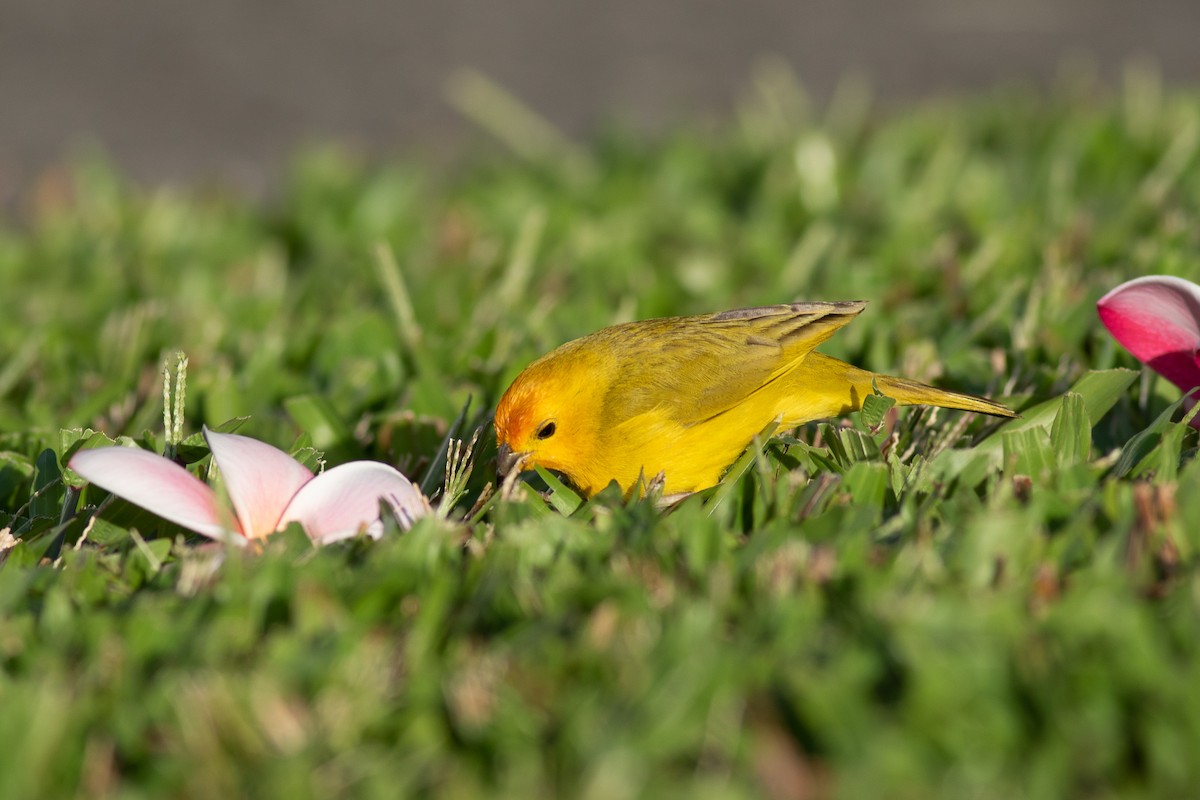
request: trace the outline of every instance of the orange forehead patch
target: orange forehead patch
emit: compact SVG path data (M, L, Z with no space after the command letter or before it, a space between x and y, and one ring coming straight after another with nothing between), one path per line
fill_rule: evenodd
M532 418L535 403L536 393L527 381L522 381L519 377L502 398L496 412L495 423L498 441L511 444L525 439L535 422Z

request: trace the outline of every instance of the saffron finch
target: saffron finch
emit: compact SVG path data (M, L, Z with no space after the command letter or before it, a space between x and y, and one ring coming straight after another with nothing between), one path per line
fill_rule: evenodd
M865 309L865 302L805 302L741 309L706 315L645 320L612 326L565 344L527 366L502 396L495 417L500 475L539 466L559 472L588 497L615 481L627 494L642 476L646 481L663 473L665 495L683 494L713 486L758 433L776 419L782 429L860 409L873 387L902 405L932 405L1005 417L1017 416L1009 409L989 400L866 371L813 350Z

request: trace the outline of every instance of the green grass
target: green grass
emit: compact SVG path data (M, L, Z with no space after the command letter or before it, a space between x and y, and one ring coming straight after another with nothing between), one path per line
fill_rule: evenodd
M614 132L571 146L544 134L518 155L480 150L451 166L363 163L334 149L301 156L274 200L256 205L219 192L140 189L95 158L46 176L0 230L0 272L6 300L0 342L0 520L18 539L0 570L0 797L396 796L1065 798L1192 796L1200 774L1200 480L1195 433L1168 416L1179 395L1163 381L1144 377L1097 323L1093 301L1121 280L1156 271L1200 280L1200 99L1134 76L1120 93L997 94L871 115L848 91L818 112L778 81L764 80L727 128L681 129L656 138ZM329 462L381 458L434 485L442 478L435 456L468 398L474 399L459 436L470 436L523 365L558 343L616 321L799 299L868 299L868 310L822 349L863 366L1009 400L1025 417L1009 427L956 414L868 409L845 428L814 424L746 456L719 488L663 514L651 502L604 495L582 505L559 485L546 504L531 488L464 523L491 470L491 432L481 437L475 473L450 521L427 519L409 532L314 551L295 531L276 536L261 554L217 551L116 503L80 538L98 494L65 489L61 459L88 427L163 448L161 366L179 348L190 356L186 432L248 416L240 430L286 448L317 447Z

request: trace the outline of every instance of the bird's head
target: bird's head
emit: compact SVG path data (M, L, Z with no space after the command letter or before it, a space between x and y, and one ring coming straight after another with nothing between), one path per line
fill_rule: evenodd
M500 399L495 416L495 427L498 447L497 466L501 477L538 466L562 473L578 487L586 487L586 477L597 453L604 388L595 368L585 354L561 348L525 368Z

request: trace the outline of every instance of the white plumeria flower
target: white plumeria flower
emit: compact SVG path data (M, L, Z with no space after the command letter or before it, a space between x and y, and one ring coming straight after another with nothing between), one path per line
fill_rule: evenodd
M240 435L216 433L205 428L203 433L224 483L232 509L222 503L216 491L175 462L139 448L119 446L82 450L73 455L68 466L89 482L186 529L217 540L241 544L266 537L297 521L316 544L326 544L362 534L379 539L385 526L380 518L380 500L388 503L405 529L431 510L422 493L399 471L380 462L358 461L337 466L316 476L287 453L260 441Z

